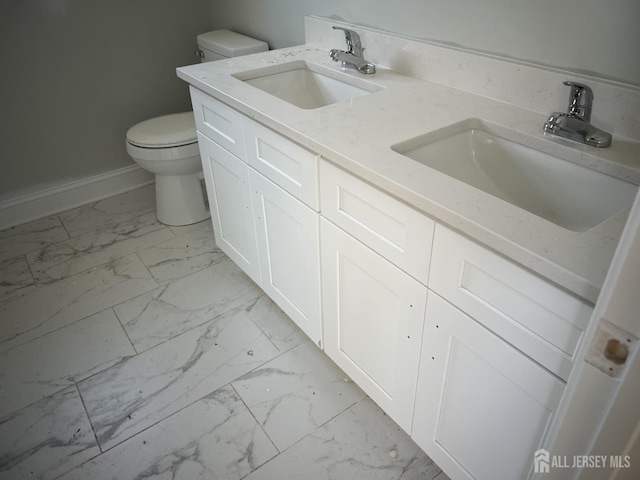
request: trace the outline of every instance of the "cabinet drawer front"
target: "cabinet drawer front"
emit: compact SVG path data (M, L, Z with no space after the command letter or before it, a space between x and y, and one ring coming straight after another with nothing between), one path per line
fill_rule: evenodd
M320 197L322 214L425 285L427 284L433 233L435 224L433 220L378 189L351 175L326 161L322 160L320 164Z
M592 312L592 305L552 284L518 265L439 224L435 233L429 287L472 317L556 374L566 380L571 368L572 362Z
M322 281L325 352L392 418L405 430L409 431L412 419L427 291L425 287L376 253L322 217L321 222Z
M414 418L411 435L418 445L452 478L484 480L529 478L533 463L533 456L547 433L565 387L563 382L516 349L488 331L472 319L432 292L429 292Z
M318 211L318 201L317 170L318 156L312 152L300 146L256 122L245 117L244 122L247 161L251 166L292 195L313 209Z
M191 96L197 130L201 132L221 146L244 161L246 156L243 138L242 121L243 115L219 101L190 86Z
M217 245L259 285L260 275L253 210L249 180L249 168L246 164L198 131L198 138L214 232Z
M320 291L319 238L318 214L263 176L249 167L249 176L252 190L261 270L262 288L312 340L322 348L322 327Z

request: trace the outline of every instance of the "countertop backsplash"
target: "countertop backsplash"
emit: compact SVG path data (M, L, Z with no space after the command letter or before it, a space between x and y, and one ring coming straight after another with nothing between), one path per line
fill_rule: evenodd
M561 83L569 79L590 85L594 94L592 124L617 136L640 141L640 87L514 60L411 38L396 34L325 18L310 16L305 18L305 43L322 49L345 48L344 32L331 29L335 25L351 28L359 33L365 52L365 58L374 63L407 75L508 103L530 110L546 114L567 109L569 89Z

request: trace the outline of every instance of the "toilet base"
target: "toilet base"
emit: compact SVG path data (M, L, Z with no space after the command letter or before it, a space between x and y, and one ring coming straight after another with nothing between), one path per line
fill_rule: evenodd
M205 193L198 174L176 175L156 175L155 179L156 201L156 209L158 221L164 224L172 226L181 226L197 223L210 217L210 213L205 202Z

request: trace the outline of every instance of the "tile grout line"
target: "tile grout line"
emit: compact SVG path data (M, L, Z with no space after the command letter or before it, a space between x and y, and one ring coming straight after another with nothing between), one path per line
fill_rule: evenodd
M252 410L247 404L242 396L238 391L232 383L238 380L244 376L243 374L242 376L230 382L229 382L228 386L231 387L247 410L256 423L256 424L265 435L278 453L271 458L274 458L281 454L284 450L280 450L270 436L264 429L262 425L255 416ZM252 472L256 470L261 467L259 467L252 471Z
M83 411L91 427L95 442L99 450L98 454L88 459L80 464L73 467L57 476L56 479L62 478L70 472L79 467L99 457L103 454L102 448L96 434L95 429L92 422L87 410L83 397L78 385L77 381L74 386L81 402L83 409Z
M27 341L20 343L9 348L5 350L2 350L2 344L6 342L0 342L0 354L11 351L17 348L22 347L53 333L58 332L58 331L71 326L92 316L97 315L106 311L113 307L109 307L104 309L90 314L64 325L62 325L52 330L46 332L36 337L32 338ZM71 383L63 388L67 388L72 385Z
M115 305L110 307L110 310L111 308L113 314L117 320L122 330L130 344L132 348L135 353L132 357L140 354L135 346L123 324L121 320L117 314L115 310ZM128 358L132 358L130 357L125 357ZM99 373L101 372L97 372L95 373Z
M62 218L59 214L55 214L55 215L63 228L68 237L67 240L73 238L64 222Z

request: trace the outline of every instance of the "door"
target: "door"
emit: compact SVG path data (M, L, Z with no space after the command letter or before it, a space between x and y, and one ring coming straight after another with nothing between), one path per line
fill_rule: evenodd
M250 180L254 207L261 271L261 287L317 345L322 348L322 327L320 289L319 241L318 214L250 167Z
M415 394L427 289L413 278L342 230L323 218L321 224L323 300L325 351L378 405L406 431L410 431Z
M248 165L205 136L198 132L198 138L209 200L215 238L219 248L223 251L257 283L260 284L260 276L254 219L248 175Z
M539 448L552 420L565 386L564 382L430 290L428 299L415 411L411 437L454 480L462 479L469 480L526 479L532 473L534 454Z

